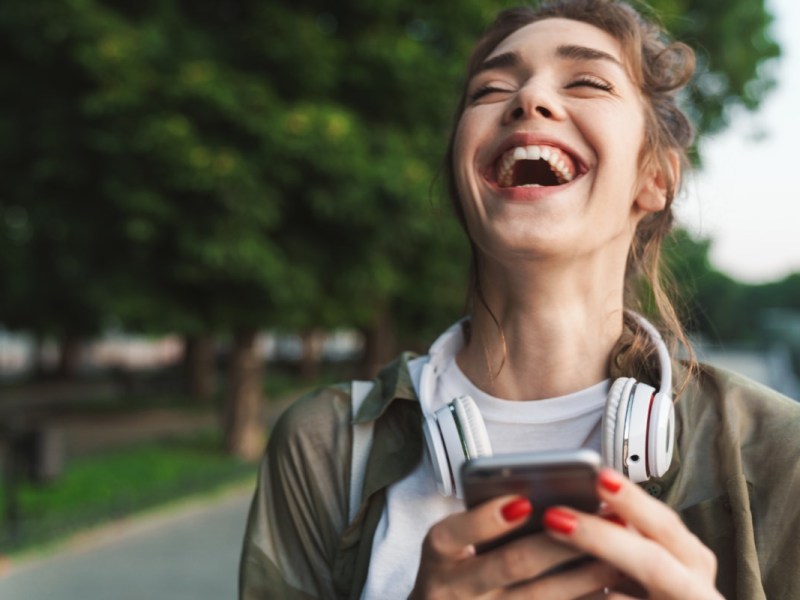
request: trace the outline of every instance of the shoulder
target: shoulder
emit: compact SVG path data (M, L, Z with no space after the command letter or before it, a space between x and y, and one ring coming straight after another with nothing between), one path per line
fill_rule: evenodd
M730 460L733 454L741 456L741 464L754 481L763 474L763 461L776 466L793 464L800 459L800 446L797 442L797 436L800 431L800 403L772 389L735 372L702 363L675 406L687 437L696 439L699 434L712 440L723 460Z
M329 452L336 446L344 431L348 429L351 421L350 392L350 383L342 383L319 388L300 397L287 408L277 421L270 434L268 453L299 457L310 453Z
M689 388L676 406L683 422L685 437L682 444L686 470L694 491L686 491L686 498L697 497L696 490L705 491L711 488L724 492L721 496L701 502L687 510L684 515L693 530L717 553L720 563L718 582L731 587L736 576L737 585L744 585L746 571L752 571L751 587L738 589L738 593L749 597L794 598L800 586L796 566L800 560L800 550L795 540L800 521L800 505L796 502L800 489L800 403L739 374L717 367L701 365Z
M785 421L787 426L792 423L797 424L800 417L800 403L764 385L735 372L723 368L705 364L701 364L695 377L696 386L693 395L698 399L713 403L721 415L743 427L755 427L771 422L779 424Z
M344 460L349 450L349 386L345 384L324 387L299 397L282 415L271 430L266 453L259 470L256 492L249 514L240 569L240 597L279 597L306 598L333 597L331 578L327 565L331 563L338 547L339 537L346 524L348 463Z
M279 418L270 434L267 454L293 456L334 454L342 458L349 451L354 417L352 410L352 381L319 388L300 397ZM395 400L410 400L417 405L409 364L416 355L405 352L385 366L371 383L371 388L359 411L356 422L372 421L383 417L396 418L396 410L389 410L390 405L405 405L410 403Z
M299 534L295 531L312 524L325 556L333 556L339 535L346 523L351 441L351 420L349 383L323 387L300 397L281 416L272 429L266 451L259 473L259 492L263 499L259 504L273 511L271 526L277 530L290 530L283 536L294 539ZM302 515L305 524L288 523L288 515Z

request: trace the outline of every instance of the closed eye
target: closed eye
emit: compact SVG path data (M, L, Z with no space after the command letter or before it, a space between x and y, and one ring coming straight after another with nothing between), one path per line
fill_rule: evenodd
M497 93L511 93L511 91L509 90L489 85L487 85L479 88L471 94L469 98L470 102L474 102L490 94Z
M588 87L598 89L604 91L613 91L614 87L606 81L592 76L583 76L568 84L566 87L568 89L580 87Z

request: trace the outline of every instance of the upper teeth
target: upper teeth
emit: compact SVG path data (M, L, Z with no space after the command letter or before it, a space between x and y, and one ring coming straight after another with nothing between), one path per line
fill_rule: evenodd
M502 187L509 187L513 185L513 180L512 176L515 163L520 160L545 160L548 164L560 183L566 183L575 178L575 169L573 161L567 154L557 147L551 146L530 145L511 148L502 155L498 163L497 182Z

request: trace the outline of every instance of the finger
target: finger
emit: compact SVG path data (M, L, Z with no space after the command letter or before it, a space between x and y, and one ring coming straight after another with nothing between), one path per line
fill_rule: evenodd
M472 509L452 514L431 527L423 543L423 550L432 558L456 558L463 557L465 548L490 540L506 533L523 524L532 511L530 503L526 498L519 496L504 496L486 502Z
M612 469L603 469L598 479L598 488L601 498L608 504L608 508L634 527L645 536L656 541L687 566L700 572L716 572L716 559L712 552L685 526L675 511L662 502L652 497L639 487Z
M552 536L592 555L616 567L640 583L650 594L660 598L680 598L686 600L697 597L708 597L713 587L713 577L707 574L702 576L681 563L668 549L651 539L646 538L634 529L622 527L596 516L584 514L564 507L557 507L546 511L544 518L545 530Z
M465 590L470 594L479 596L496 589L516 585L542 575L556 567L581 556L574 548L555 542L546 535L540 533L526 536L503 545L479 556L474 560L458 566L459 574L465 583Z
M510 600L536 598L546 598L552 600L571 599L578 598L605 597L603 590L614 586L619 579L619 572L613 567L605 563L592 561L559 574L544 577L531 582L518 585L509 590L504 597Z
M614 586L614 590L618 593L628 595L635 598L646 598L648 595L647 590L642 587L638 582L620 572L620 581Z

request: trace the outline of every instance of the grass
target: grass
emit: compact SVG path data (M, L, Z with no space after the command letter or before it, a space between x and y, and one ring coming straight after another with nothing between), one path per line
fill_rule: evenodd
M96 455L72 460L54 482L42 486L26 482L18 483L16 496L19 514L15 527L10 527L4 511L0 516L0 554L19 554L49 544L81 530L191 496L209 493L231 484L254 480L256 466L225 455L222 451L221 433L210 432L164 441L144 442ZM179 408L183 410L209 410L209 405L197 405L182 393L176 373L168 370L161 373L139 374L128 388L110 396L101 391L96 397L69 402L69 412L92 414L126 413L147 408ZM300 381L295 370L275 365L267 370L263 389L268 400L275 401L298 396L304 391L325 383L349 380L352 365L324 365L313 382ZM8 491L4 485L0 487L0 510L4 508ZM223 401L221 390L210 405L219 410ZM23 389L25 384L15 384L1 389Z
M168 441L142 443L102 455L73 460L56 481L47 485L21 484L18 489L19 526L15 536L6 524L0 536L0 552L11 554L28 550L34 546L46 544L79 530L157 506L164 503L255 477L256 466L222 454L219 433L210 432ZM1 489L0 498L4 506L6 489Z

